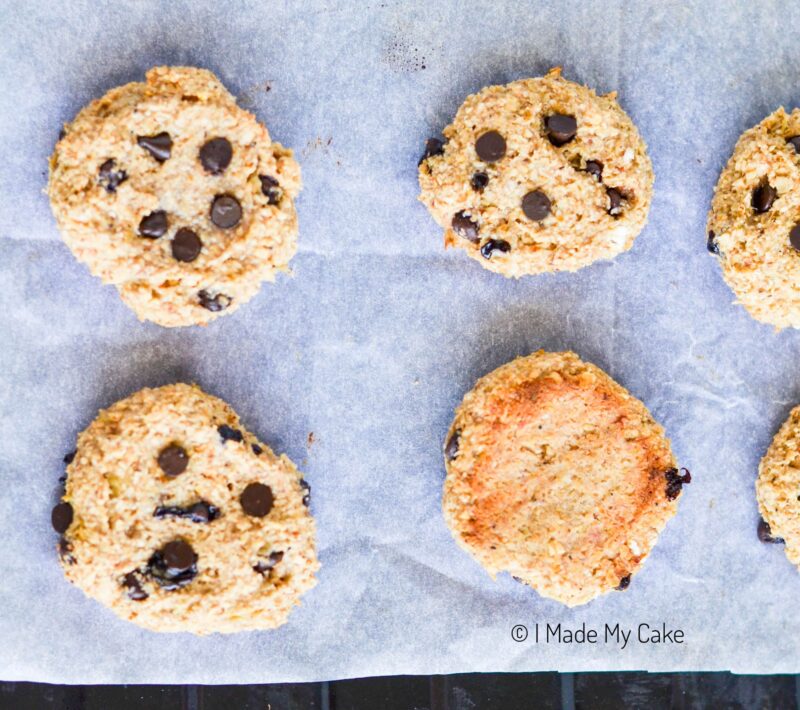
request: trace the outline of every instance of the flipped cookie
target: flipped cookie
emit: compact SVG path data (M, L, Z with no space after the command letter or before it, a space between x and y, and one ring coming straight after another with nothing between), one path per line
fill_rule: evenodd
M582 361L572 352L548 353L541 351L508 363L480 379L459 406L445 442L446 477L443 501L444 517L457 543L474 557L493 577L504 570L542 595L571 606L582 604L613 589L624 590L643 562L669 519L675 514L682 485L691 479L687 471L678 471L668 440L645 406L600 369Z
M781 329L787 327L800 328L800 185L800 109L788 114L780 108L756 126L744 132L737 142L732 155L722 172L716 186L707 224L707 248L719 258L724 278L740 303L753 318Z
M558 67L542 77L488 87L465 99L454 120L443 132L446 142L429 140L419 168L420 198L445 233L445 245L459 247L486 268L509 277L566 270L572 272L598 260L612 258L630 248L646 222L652 195L653 175L645 144L631 120L617 103L615 91L602 97L585 87L562 78Z
M236 414L227 404L191 385L176 384L154 389L144 389L101 412L78 438L77 451L68 457L66 492L52 514L53 527L62 535L58 547L65 574L70 581L123 618L154 631L204 634L273 628L282 625L303 594L314 586L318 565L315 548L315 525L308 508L308 486L287 456L277 456L242 427Z
M800 492L800 406L794 408L774 438L759 465L759 473L756 483L756 492L759 509L764 522L759 528L759 537L765 542L784 542L786 556L792 564L800 567L800 500L797 496Z
M233 97L210 71L186 67L158 67L147 72L145 83L131 83L114 89L85 107L66 128L50 160L49 198L62 236L76 257L105 283L116 285L122 299L139 317L167 327L206 323L241 306L258 292L263 280L274 280L276 272L285 270L296 249L297 219L293 203L301 188L300 171L291 151L272 141L266 128L250 113L238 107Z

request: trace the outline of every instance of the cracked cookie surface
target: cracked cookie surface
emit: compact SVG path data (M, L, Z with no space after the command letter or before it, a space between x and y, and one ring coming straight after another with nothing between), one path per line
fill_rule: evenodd
M690 481L688 472L678 471L668 440L645 406L596 366L583 362L572 352L552 353L540 351L508 363L480 379L458 407L444 446L447 475L444 487L443 513L455 540L493 576L506 571L544 596L573 607L614 589L624 590L646 558L669 519L675 514L682 485Z
M49 197L61 234L74 255L105 283L116 285L122 299L140 318L170 327L205 323L233 311L255 295L263 282L273 280L277 272L285 271L296 250L297 219L293 202L301 188L300 171L291 151L272 141L266 128L241 107L210 71L187 67L158 67L147 72L146 81L122 85L86 106L65 129L50 160Z
M464 100L452 124L443 130L445 142L429 141L419 168L420 198L445 233L445 245L461 248L488 269L510 277L565 270L574 271L600 259L609 259L629 249L646 222L652 195L653 173L646 147L634 124L616 101L616 93L600 96L590 89L562 78L557 67L543 77L516 81L506 85L487 87Z
M753 318L778 328L800 328L800 167L800 110L796 109L789 114L781 108L741 135L716 185L707 224L707 248L718 256L725 280L734 292L736 299Z
M309 488L287 456L277 456L242 427L236 414L226 403L186 383L140 391L103 411L78 438L76 453L67 456L66 491L52 514L53 527L62 535L58 548L65 576L81 589L123 618L151 630L167 632L186 631L199 634L273 628L283 624L302 595L314 586L316 569L315 528L309 509Z

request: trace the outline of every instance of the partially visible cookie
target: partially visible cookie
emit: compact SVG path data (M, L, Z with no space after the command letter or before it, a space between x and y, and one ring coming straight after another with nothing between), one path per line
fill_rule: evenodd
M800 568L800 406L794 408L774 438L759 465L759 473L756 483L757 500L763 522L759 528L759 537L765 542L784 542L786 555L790 562Z
M204 324L239 307L257 293L263 280L273 280L278 271L285 271L296 250L297 220L293 202L301 188L300 171L290 151L271 141L269 133L252 114L238 107L233 97L210 71L187 67L160 67L149 70L144 83L131 83L112 90L83 109L65 129L50 161L49 197L62 236L76 257L107 284L113 284L139 318L167 326Z
M738 300L753 318L781 329L787 327L800 328L800 186L800 108L787 115L782 107L754 127L744 132L737 142L732 155L722 172L716 186L707 225L707 248L719 257L725 279Z
M564 79L557 67L543 77L516 81L506 85L490 86L466 98L451 125L444 129L445 143L429 140L419 168L420 199L445 231L445 245L461 248L488 269L510 277L565 270L574 271L601 259L610 259L629 249L645 224L652 196L653 174L646 147L634 124L617 103L615 92L601 97L588 88Z
M508 363L480 379L458 408L444 445L446 476L443 501L444 516L456 541L493 576L506 571L544 596L573 607L609 591L626 589L668 521L676 512L682 485L690 481L689 471L679 471L662 427L655 422L646 407L600 369L582 361L572 352L550 353L540 351Z
M283 624L302 595L314 586L318 565L315 549L315 525L308 508L309 487L287 456L278 456L243 428L230 406L194 386L177 384L138 392L103 411L78 438L77 450L67 458L66 492L52 514L53 527L62 535L58 547L66 578L121 617L153 631L186 631L199 634L273 628Z

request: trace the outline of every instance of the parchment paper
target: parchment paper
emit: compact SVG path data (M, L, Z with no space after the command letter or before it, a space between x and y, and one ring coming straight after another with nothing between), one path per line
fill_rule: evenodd
M757 541L754 484L759 458L800 394L798 332L774 333L738 308L705 244L704 222L713 187L738 135L777 107L799 101L797 33L800 5L777 2L323 2L3 2L0 14L0 141L0 639L0 677L56 682L270 682L400 673L604 669L800 672L800 577L779 548ZM49 519L65 454L97 411L138 388L189 380L230 402L250 429L298 463L311 483L322 567L317 587L279 631L206 638L148 633L120 620L66 582L57 563ZM162 63L210 67L301 161L306 186L298 203L301 237L292 277L281 278L244 308L206 328L168 330L138 322L110 287L102 287L61 243L44 194L47 162L61 125L92 99ZM452 541L441 516L442 442L454 408L478 377L510 359L537 349L572 349L603 368L643 400L668 431L681 464L690 468L694 479L652 555L627 590L570 611L502 575L496 583ZM417 200L416 164L425 140L448 123L464 97L484 86L540 74L559 64L567 77L619 96L649 145L657 177L650 221L630 253L572 274L506 280L442 246L441 232ZM686 634L681 645L532 643L535 622L579 626L665 624ZM520 644L510 636L514 624L526 624L532 636Z

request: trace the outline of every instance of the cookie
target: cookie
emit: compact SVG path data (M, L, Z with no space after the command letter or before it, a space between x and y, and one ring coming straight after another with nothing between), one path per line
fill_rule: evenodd
M242 427L236 414L227 404L191 385L175 384L153 389L144 389L104 410L78 438L76 453L67 456L66 492L52 514L53 527L62 536L57 546L66 577L88 595L127 620L154 631L203 634L273 628L283 624L302 595L314 586L318 565L315 549L315 525L309 510L309 488L287 456L277 456Z
M676 511L682 485L690 481L688 470L679 471L663 429L654 420L644 405L597 367L581 361L573 352L539 352L516 359L480 379L458 408L444 446L446 473L442 510L456 542L469 553L493 576L506 571L544 596L573 607L614 589L625 590L656 542L659 534Z
M753 318L781 329L788 327L800 328L800 168L800 111L796 109L789 114L781 108L741 135L716 185L707 225L707 247L720 261L724 278L735 294L737 300Z
M763 542L785 543L785 553L790 562L800 568L800 406L794 408L776 435L759 465L759 472L756 484L756 495L762 519L758 529L759 537Z
M453 121L443 132L446 143L430 139L419 167L420 199L445 232L445 247L459 247L486 268L509 277L557 271L574 271L598 260L612 258L629 249L646 222L652 195L653 173L645 144L633 123L617 103L615 91L602 97L587 87L563 79L557 67L544 76L486 88L466 99Z
M291 151L272 141L266 128L250 113L238 107L233 97L210 71L186 67L160 67L149 70L144 83L131 83L114 89L85 107L65 129L50 160L49 197L59 228L68 247L102 282L116 286L123 300L139 317L168 327L203 324L237 309L259 291L262 281L273 281L277 272L286 270L296 250L297 219L293 202L301 187L300 172Z

